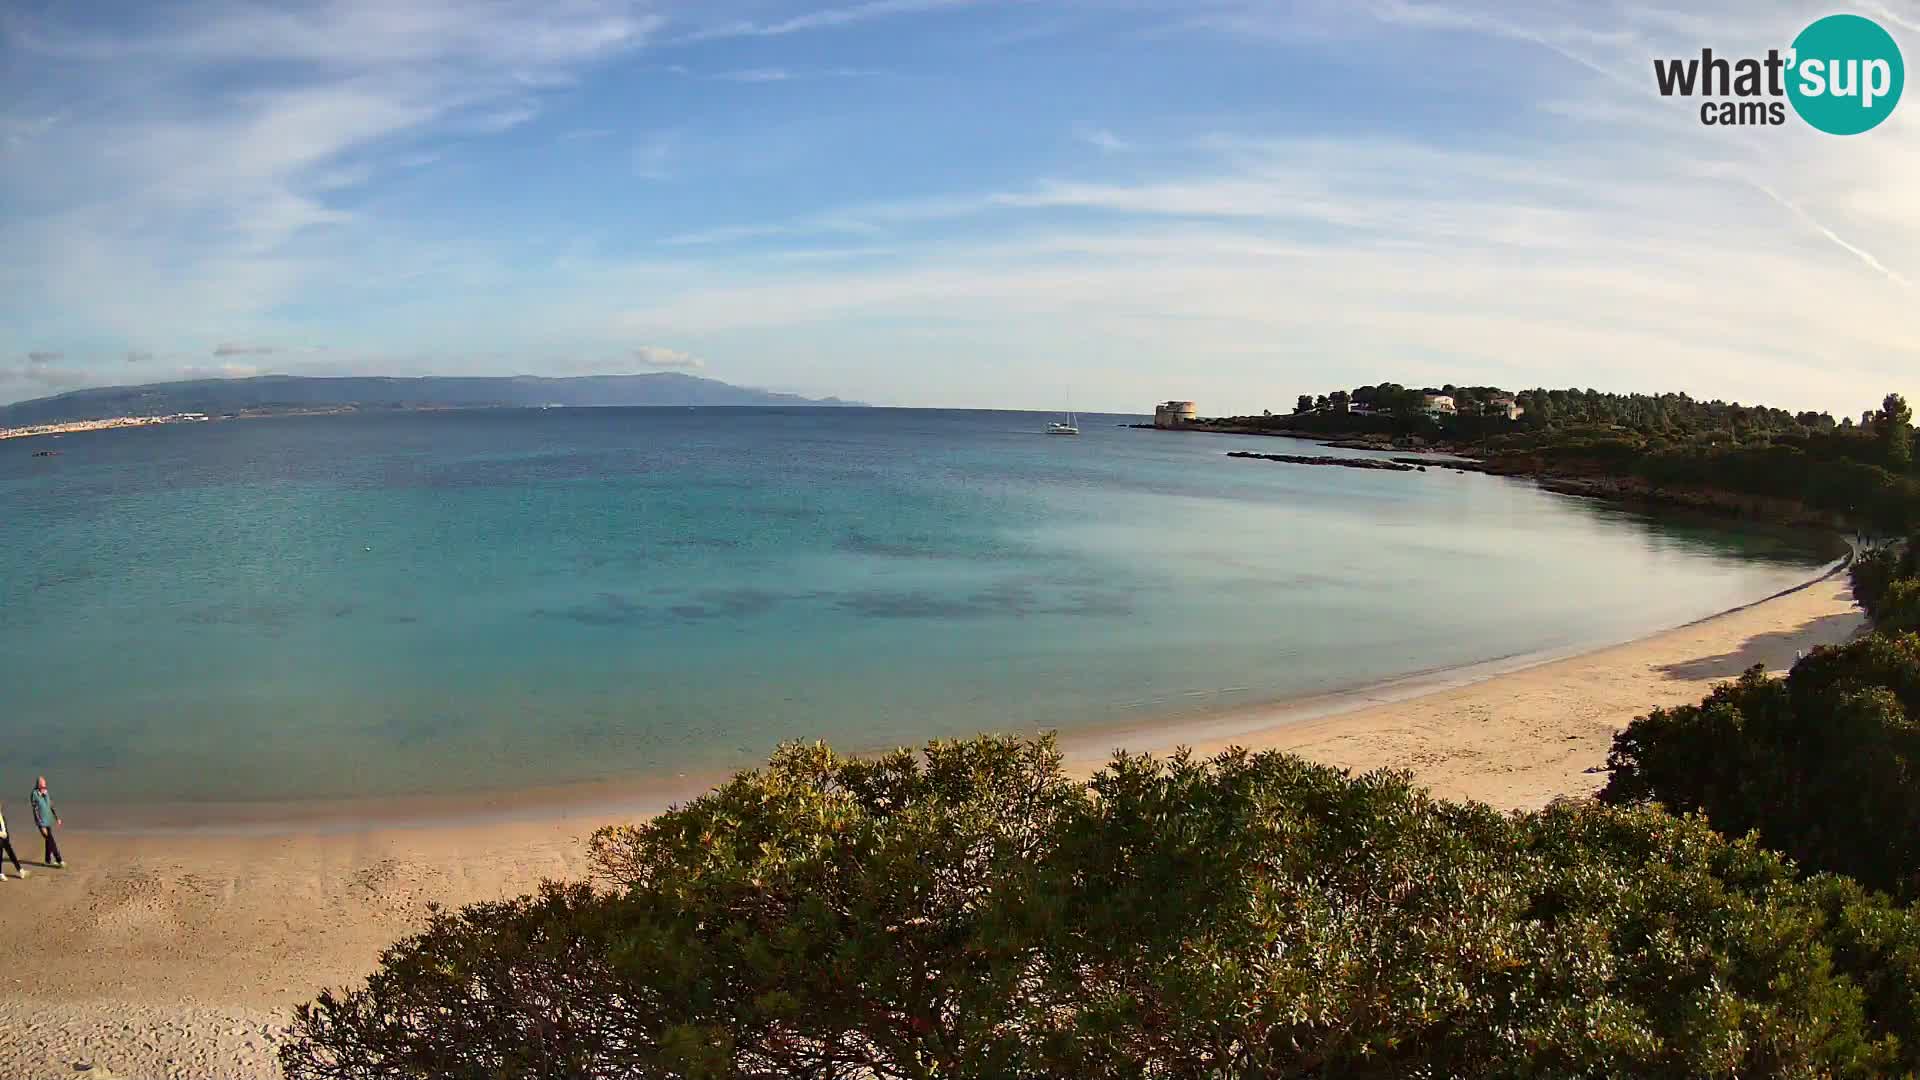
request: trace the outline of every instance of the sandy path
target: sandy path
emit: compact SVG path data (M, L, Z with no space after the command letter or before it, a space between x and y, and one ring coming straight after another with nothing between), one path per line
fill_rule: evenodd
M257 836L133 836L66 829L62 841L71 866L0 886L0 1077L247 1078L277 1075L270 1052L273 1033L293 1004L364 975L382 948L417 923L428 900L452 904L529 891L541 877L584 874L582 839L602 819L579 812L513 824ZM1617 647L1403 700L1368 704L1338 715L1300 721L1287 709L1240 714L1230 734L1144 731L1088 741L1072 755L1077 768L1091 768L1109 744L1158 751L1184 739L1204 752L1230 743L1278 747L1353 769L1405 767L1439 793L1514 808L1539 807L1556 795L1596 790L1612 733L1649 707L1698 700L1711 684L1758 662L1781 670L1804 648L1844 640L1861 625L1842 578L1833 578L1749 608Z

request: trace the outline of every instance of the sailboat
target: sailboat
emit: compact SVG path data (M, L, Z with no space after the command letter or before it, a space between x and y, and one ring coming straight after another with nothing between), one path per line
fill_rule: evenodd
M1062 420L1050 422L1046 430L1047 435L1079 435L1079 431L1074 414L1069 406Z

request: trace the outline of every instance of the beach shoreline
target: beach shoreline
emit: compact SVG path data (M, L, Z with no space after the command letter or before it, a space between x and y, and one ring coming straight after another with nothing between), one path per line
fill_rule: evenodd
M0 999L0 1076L71 1076L77 1063L104 1064L115 1076L271 1077L274 1035L292 1007L327 987L354 985L372 969L382 948L422 924L428 903L455 905L527 893L545 879L582 879L589 873L584 840L599 825L632 819L638 812L557 800L539 813L431 824L409 823L375 811L336 825L254 831L107 832L76 823L61 835L71 866L0 885L0 967L13 992ZM1792 590L1638 640L1442 685L1417 682L1356 692L1308 717L1299 703L1241 711L1197 725L1147 725L1071 735L1061 745L1074 774L1091 774L1114 749L1163 752L1183 744L1204 755L1232 745L1288 751L1352 770L1401 769L1442 797L1476 799L1502 809L1526 810L1599 789L1613 733L1650 708L1691 702L1753 664L1783 671L1803 649L1846 641L1863 625L1839 566ZM37 838L15 836L24 856L37 856ZM706 778L687 777L682 800L697 795Z

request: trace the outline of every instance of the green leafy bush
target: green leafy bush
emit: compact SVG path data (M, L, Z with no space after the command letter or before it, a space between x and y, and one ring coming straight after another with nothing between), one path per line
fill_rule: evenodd
M1890 625L1898 632L1920 629L1920 604L1916 604L1916 591L1920 591L1913 579L1920 579L1920 537L1897 545L1878 546L1858 555L1849 571L1855 599L1874 621L1878 628L1887 629Z
M1755 831L1763 844L1784 852L1809 869L1834 871L1909 898L1920 894L1920 781L1920 636L1875 634L1840 647L1815 649L1783 679L1770 679L1757 666L1737 681L1718 686L1701 704L1652 711L1616 736L1609 760L1612 775L1601 799L1618 805L1653 800L1676 812L1699 812L1729 836Z
M1876 628L1884 632L1895 634L1920 632L1920 578L1906 577L1894 581L1886 588L1874 610L1873 618Z
M1211 760L1118 756L1087 784L1065 778L1053 742L981 737L860 761L798 744L682 809L595 835L596 885L550 886L539 896L436 914L425 931L391 948L364 989L324 996L303 1010L282 1061L295 1079L421 1077L1030 1077L1872 1076L1913 1069L1919 932L1908 913L1840 878L1804 878L1781 856L1652 809L1565 804L1522 816L1433 800L1399 774L1350 775L1277 753L1229 752Z
M1877 610L1889 587L1900 577L1912 575L1911 561L1893 546L1877 546L1856 556L1848 570L1854 598L1870 616Z

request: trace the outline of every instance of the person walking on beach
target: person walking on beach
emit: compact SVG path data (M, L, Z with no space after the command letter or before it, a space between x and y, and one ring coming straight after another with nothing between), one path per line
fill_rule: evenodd
M17 854L10 841L4 813L4 806L0 804L0 881L7 880L4 871L4 860L10 858L15 867L16 875L23 879L28 877L28 873L21 864Z
M30 796L35 822L45 841L45 852L44 863L51 867L64 868L64 862L54 835L54 830L61 822L51 802L46 778L40 776Z

